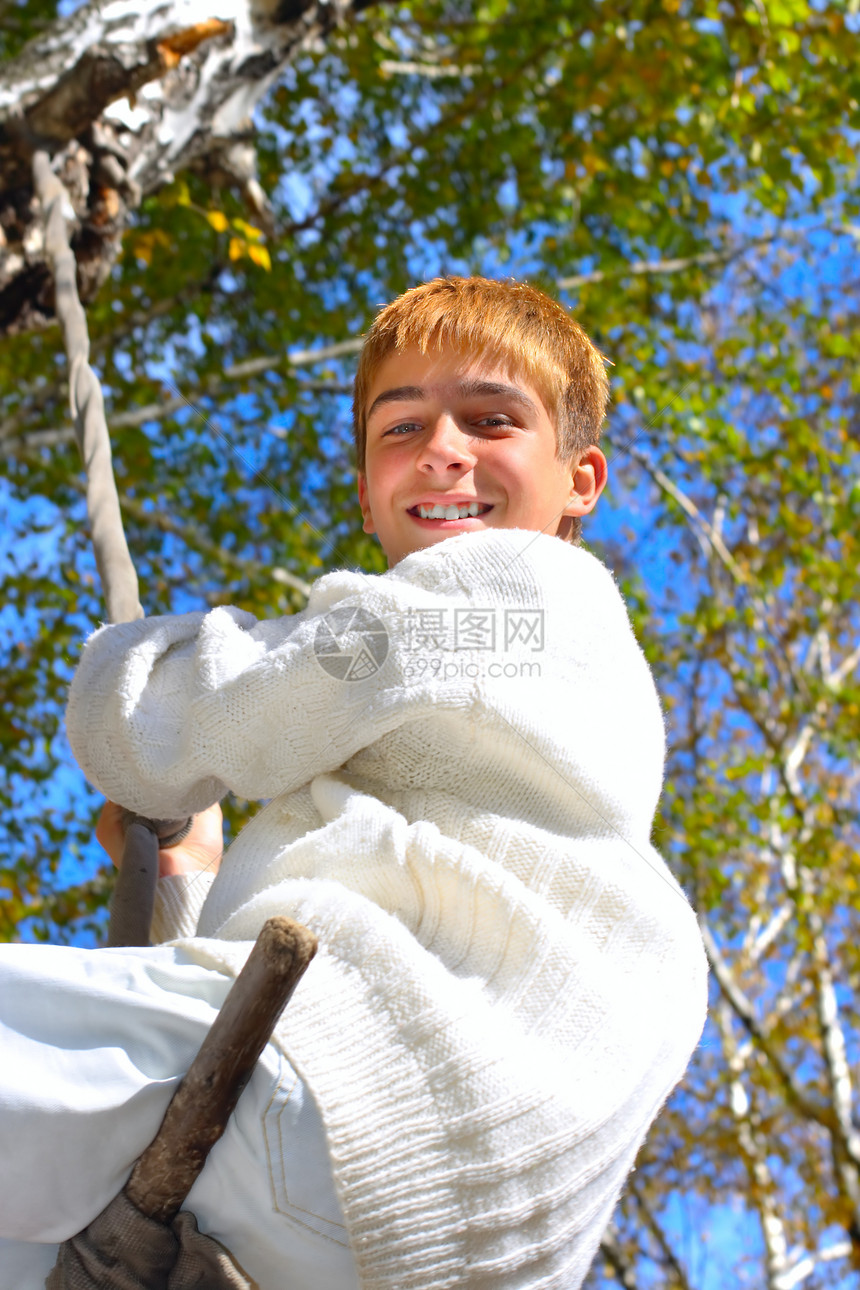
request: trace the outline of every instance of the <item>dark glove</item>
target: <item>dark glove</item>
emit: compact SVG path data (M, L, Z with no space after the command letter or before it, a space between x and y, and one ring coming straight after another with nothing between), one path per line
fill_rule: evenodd
M251 1284L238 1269L228 1253L216 1240L199 1232L194 1214L182 1210L170 1227L147 1217L121 1192L83 1231L60 1246L57 1262L46 1281L46 1290L251 1290Z

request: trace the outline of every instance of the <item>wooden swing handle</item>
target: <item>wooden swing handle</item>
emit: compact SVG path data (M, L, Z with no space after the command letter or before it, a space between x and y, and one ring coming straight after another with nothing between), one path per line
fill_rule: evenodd
M317 939L307 928L286 917L276 916L266 921L255 944L198 1053L168 1107L158 1133L136 1163L123 1192L144 1215L167 1224L172 1222L199 1174L212 1147L224 1132L229 1118L276 1023L317 949Z
M146 819L126 811L124 815L125 838L122 860L117 877L111 904L107 945L111 947L149 946L158 870L158 853L161 848L179 843L190 831L192 820L165 821Z

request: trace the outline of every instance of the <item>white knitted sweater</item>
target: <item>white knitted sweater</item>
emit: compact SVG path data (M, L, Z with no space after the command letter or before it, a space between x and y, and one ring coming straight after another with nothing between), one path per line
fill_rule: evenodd
M579 1287L647 1128L688 1062L704 1021L706 969L694 914L648 838L662 779L664 736L656 690L611 576L595 558L552 537L511 530L462 535L410 556L382 577L342 571L319 579L303 614L261 623L231 608L100 629L88 643L72 687L67 723L75 755L91 781L111 798L146 814L172 817L203 809L226 792L271 800L231 846L187 948L202 962L236 971L266 917L287 912L317 932L322 948L276 1030L276 1039L317 1099L325 1125L336 1183L364 1290ZM371 630L366 679L339 680L327 625L358 654L361 629ZM343 636L346 609L378 617L385 631L362 618ZM371 655L387 633L387 657Z

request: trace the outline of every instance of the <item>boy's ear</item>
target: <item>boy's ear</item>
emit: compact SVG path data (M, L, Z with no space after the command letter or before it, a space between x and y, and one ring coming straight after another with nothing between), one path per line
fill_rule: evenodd
M375 525L373 521L368 492L366 478L363 472L358 472L358 496L359 504L363 517L363 531L371 535L376 532Z
M556 533L558 537L566 540L569 536L573 519L589 513L595 506L606 484L608 475L608 464L602 451L595 445L591 445L576 459L571 462L571 486L570 501L562 513Z
M572 476L570 502L563 512L565 516L575 517L587 514L593 509L606 485L608 474L608 464L604 454L596 445L590 445L571 465Z

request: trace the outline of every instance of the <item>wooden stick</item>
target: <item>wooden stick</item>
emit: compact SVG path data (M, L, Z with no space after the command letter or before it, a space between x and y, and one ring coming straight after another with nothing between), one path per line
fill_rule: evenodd
M123 812L124 840L122 859L111 902L107 945L111 947L149 946L159 864L159 849L181 842L190 830L193 819L172 821L146 819L131 812Z
M149 945L159 861L158 857L159 845L158 836L145 820L136 818L126 828L122 859L111 902L107 945L113 947Z
M316 951L317 939L308 929L290 919L280 916L268 919L198 1053L170 1103L158 1133L137 1162L123 1191L144 1215L168 1224L174 1219L203 1166L210 1149L222 1135L241 1092L247 1082L277 1020Z

